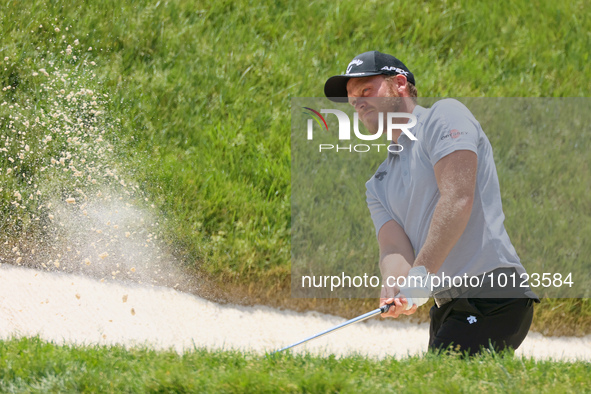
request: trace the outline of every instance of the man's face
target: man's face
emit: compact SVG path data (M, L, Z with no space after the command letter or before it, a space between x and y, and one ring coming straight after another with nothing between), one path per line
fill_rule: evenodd
M386 80L386 76L380 75L374 76L359 78L351 78L347 84L347 90L350 103L359 114L359 118L363 123L370 133L376 133L379 129L379 114L382 113L382 121L385 126L385 117L387 112L397 112L401 105L400 95L397 90L395 80Z

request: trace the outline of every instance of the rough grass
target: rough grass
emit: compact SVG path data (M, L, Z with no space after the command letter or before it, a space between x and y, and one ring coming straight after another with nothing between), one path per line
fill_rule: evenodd
M282 354L268 358L250 353L211 351L199 349L180 355L174 352L158 352L143 348L125 349L121 347L67 346L44 342L37 338L0 341L0 392L101 392L108 393L131 392L253 392L369 393L378 391L393 392L478 392L495 393L584 392L591 389L588 377L591 372L591 364L584 362L563 362L543 361L514 357L511 353L489 354L464 360L456 355L415 357L376 361L357 356L342 358L322 358L305 355Z

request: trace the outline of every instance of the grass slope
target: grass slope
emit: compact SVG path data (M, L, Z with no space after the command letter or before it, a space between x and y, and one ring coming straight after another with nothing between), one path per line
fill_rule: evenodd
M549 0L476 3L468 1L372 2L362 6L355 2L221 1L118 2L114 1L3 1L0 17L0 84L11 89L0 92L2 135L8 134L9 105L38 97L32 73L47 65L76 67L84 61L96 61L96 88L110 97L103 105L111 118L121 120L111 137L119 161L134 169L134 176L142 191L150 195L163 219L167 241L186 265L197 268L224 285L222 292L233 290L258 301L300 307L318 306L315 301L288 301L290 269L290 97L321 96L325 77L342 72L352 57L362 51L376 49L396 54L414 71L421 97L504 96L589 96L591 23L585 1L555 2ZM519 142L513 151L504 150L498 165L505 206L506 226L519 254L534 262L575 260L580 265L591 254L588 198L588 177L573 184L539 171L521 172L531 162L545 157L549 168L560 168L567 157L539 152L528 158L519 157ZM545 315L539 329L558 319L587 333L591 324L591 305L584 300L558 301L539 308ZM2 213L7 217L14 213L12 189L26 187L25 175L39 170L32 165L7 174L2 170ZM2 222L4 238L24 239L37 232L35 221ZM345 315L355 313L371 304L333 301ZM576 158L583 177L589 174L584 149ZM59 54L77 39L81 44L73 48L78 60ZM555 198L554 187L571 188L564 198ZM567 216L557 220L552 211L559 206ZM515 139L527 145L528 137L516 131ZM31 137L40 139L45 130L39 129ZM581 219L583 224L572 225L568 218ZM493 148L501 143L492 131ZM37 101L34 110L50 104ZM5 262L16 257L2 252ZM547 213L540 222L539 212Z

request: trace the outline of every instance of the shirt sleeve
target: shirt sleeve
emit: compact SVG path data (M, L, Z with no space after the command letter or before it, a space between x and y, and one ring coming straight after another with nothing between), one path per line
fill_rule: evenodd
M434 109L427 126L427 142L426 146L432 166L444 157L455 151L462 150L469 150L478 154L478 146L480 138L480 127L477 121L468 109L457 100L442 100Z
M373 223L375 228L376 236L377 237L382 226L389 221L393 219L382 204L377 197L369 187L366 192L366 200L371 216Z

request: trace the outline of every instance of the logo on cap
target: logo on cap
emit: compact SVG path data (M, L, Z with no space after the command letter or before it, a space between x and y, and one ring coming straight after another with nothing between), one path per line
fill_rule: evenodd
M361 66L359 65L363 64L363 61L359 59L353 59L349 64L346 71L346 75L347 73L348 75L351 70L353 65L357 66Z
M394 71L405 76L406 76L410 73L398 67L392 66L385 66L380 70L390 71Z

